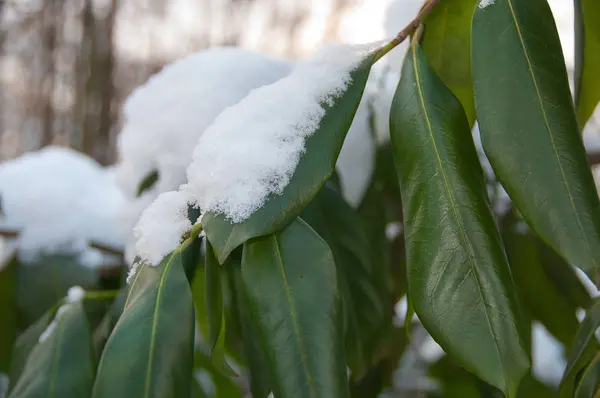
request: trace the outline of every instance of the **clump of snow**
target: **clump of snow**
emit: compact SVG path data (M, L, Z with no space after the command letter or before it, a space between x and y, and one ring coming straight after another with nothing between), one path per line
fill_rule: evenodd
M316 131L325 112L324 104L331 105L336 97L342 94L350 82L350 74L364 58L368 51L376 49L374 45L363 46L331 45L322 49L311 59L300 62L290 75L274 83L255 90L237 104L223 111L201 137L194 151L193 160L187 171L189 186L203 212L221 213L234 223L239 223L247 218L262 205L270 194L280 194L288 183L304 150L305 140Z
M532 351L532 372L539 380L554 386L558 386L562 377L566 364L563 345L552 336L543 325L538 322L533 322Z
M191 229L192 225L188 218L188 206L191 200L184 188L179 191L171 191L160 194L148 208L143 213L138 223L134 229L134 234L136 238L136 251L142 260L152 265L158 265L167 254L175 249L180 242L183 234ZM134 270L131 274L135 274Z
M68 290L67 297L67 302L72 303L79 302L83 299L85 295L85 291L82 287L78 286L73 286Z
M337 161L336 167L340 176L341 188L343 196L352 206L357 207L359 206L367 189L375 167L375 145L374 138L371 132L369 105L367 100L363 97L358 108Z
M119 218L126 201L122 193L114 182L112 174L87 156L66 148L48 147L39 151L28 153L16 159L0 164L0 196L2 200L3 215L0 219L0 227L19 231L17 245L20 258L26 262L34 261L40 254L65 253L79 253L81 262L90 266L100 265L105 257L89 247L90 241L118 247L122 244L123 238L119 228Z
M481 0L478 5L478 6L480 9L484 9L489 6L495 4L495 0Z
M403 231L403 227L402 223L398 222L391 222L386 225L385 230L385 234L388 241L392 241L398 237Z
M173 190L185 182L185 171L191 160L193 149L203 132L226 107L236 104L253 89L273 82L289 74L291 63L233 47L217 47L190 55L167 66L134 91L126 100L123 111L124 125L117 142L120 159L116 172L118 182L131 197L135 196L139 184L146 175L153 170L158 170L157 193Z

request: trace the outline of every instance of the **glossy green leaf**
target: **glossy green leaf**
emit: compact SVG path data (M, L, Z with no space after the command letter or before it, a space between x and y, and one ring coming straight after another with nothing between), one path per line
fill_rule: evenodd
M577 307L573 305L566 295L560 292L552 280L547 274L544 268L540 251L541 243L538 238L527 231L520 230L517 219L503 223L503 237L517 291L522 305L532 318L540 321L552 335L556 337L559 341L567 346L571 345L579 327L579 323L576 316Z
M315 198L300 215L327 243L333 254L344 306L346 343L348 364L352 372L352 378L360 378L372 363L378 335L385 324L391 323L392 311L385 311L393 306L385 280L385 265L375 262L368 236L363 221L356 211L344 200L340 192L326 184Z
M439 3L424 20L425 30L422 41L422 47L430 64L444 83L460 101L465 111L470 125L475 123L475 109L471 73L470 45L471 41L471 22L474 10L478 0L444 0Z
M600 2L596 0L575 0L575 102L577 109L577 114L581 129L583 128L587 121L593 113L597 106L600 100L600 78L597 73L600 69Z
M244 246L242 265L242 277L250 308L252 321L255 325L262 349L266 355L275 396L279 398L341 398L348 397L345 350L343 338L342 310L333 256L326 243L301 219L297 219L279 233L249 241Z
M596 331L600 325L600 301L596 301L586 315L585 319L581 323L573 344L570 348L567 359L567 365L562 378L560 388L560 394L561 398L569 398L573 397L577 378L581 371L592 361L598 350L598 344L595 338Z
M195 378L208 396L212 398L244 398L235 379L229 377L214 369L212 362L208 355L199 350L196 350L194 356L194 368Z
M595 398L600 386L600 353L598 353L582 374L574 396L576 398Z
M570 94L566 71L559 39L551 11L546 0L497 0L485 8L477 7L473 20L472 44L473 72L476 108L483 146L496 175L525 219L540 237L570 262L582 268L593 281L599 268L600 254L600 204L580 134Z
M231 284L236 305L237 313L242 330L242 336L244 347L244 352L248 363L250 384L250 390L253 398L267 398L272 389L272 384L269 379L267 360L264 354L261 350L258 339L258 333L255 326L251 320L250 309L248 305L248 298L244 289L241 273L241 268L239 262L236 264L230 264L227 269Z
M4 263L0 263L0 326L0 364L0 372L7 373L9 370L14 343L16 338L17 328L16 283L15 276L17 264L16 257L16 250L11 254L5 256Z
M215 257L212 245L208 242L206 243L205 266L205 294L206 312L208 316L209 342L212 362L216 369L231 374L236 375L226 362L224 347L225 343L226 323L224 313L223 294L221 281L220 266Z
M530 374L525 376L520 386L518 391L517 398L553 398L558 397L557 391L553 388L543 383Z
M9 374L9 392L13 389L22 372L25 367L28 358L31 352L38 342L39 338L53 318L57 308L56 305L49 310L36 322L19 335L14 346Z
M193 360L194 328L194 312L191 292L183 267L183 253L175 251L165 257L157 267L142 264L131 284L124 310L106 344L98 369L98 373L93 392L93 398L144 397L184 397L190 394Z
M417 44L413 44L405 61L400 82L393 101L390 119L391 137L400 185L404 214L409 293L415 310L421 321L433 337L454 360L487 382L513 397L529 363L522 339L524 328L518 309L514 285L499 234L489 204L483 174L471 136L469 124L460 103L429 66L424 54Z
M222 215L208 213L203 216L203 227L217 254L218 260L222 263L232 250L251 238L267 235L278 231L292 221L314 197L334 171L337 159L346 135L360 101L373 61L373 56L368 56L356 70L351 73L352 81L345 92L336 98L332 106L324 105L326 111L317 130L305 142L306 151L301 157L294 173L281 195L271 195L264 205L243 222L233 225Z
M64 312L59 316L55 325L46 339L38 342L29 355L24 368L19 378L11 392L8 398L72 398L89 397L94 380L95 364L92 355L91 337L89 327L82 303L65 304Z

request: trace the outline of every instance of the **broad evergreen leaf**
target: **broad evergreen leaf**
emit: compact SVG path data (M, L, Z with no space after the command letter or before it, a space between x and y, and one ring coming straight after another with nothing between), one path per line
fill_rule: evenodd
M218 259L222 263L232 250L251 238L267 235L278 231L292 221L314 197L334 171L336 162L343 143L359 103L373 62L373 56L368 56L351 75L352 81L345 92L336 98L332 106L324 105L326 112L317 130L306 141L305 150L288 185L284 189L281 195L271 195L263 206L241 223L233 224L220 214L206 213L203 218L203 226L208 238L214 246Z
M9 392L13 389L27 363L27 360L31 352L38 342L39 338L53 318L56 312L56 305L49 310L33 324L22 333L18 337L14 346L12 356L9 374Z
M470 125L475 123L475 110L471 72L470 46L471 40L471 22L474 10L478 0L445 0L440 2L424 20L425 30L422 42L422 47L431 65L444 83L460 101L465 111Z
M241 267L239 262L236 264L228 264L227 270L229 276L240 325L242 330L242 339L244 347L244 352L248 363L250 384L250 390L253 398L267 398L272 390L272 383L270 382L267 361L265 355L261 350L258 338L258 332L251 319L250 309L248 305L248 299L243 284L241 273ZM230 261L231 257L227 260Z
M215 257L213 249L211 244L207 241L206 245L204 279L205 277L205 295L206 311L208 318L209 339L211 360L216 369L228 373L234 373L228 365L225 359L225 353L224 349L226 324L225 320L220 266Z
M348 388L346 372L346 360L343 337L342 312L333 257L326 243L301 219L297 219L279 233L259 238L245 243L242 264L242 277L251 313L262 349L267 358L274 394L278 398L341 398L348 397Z
M550 8L545 0L498 0L484 8L478 7L474 13L472 39L473 72L476 108L483 146L496 175L525 219L537 234L568 261L580 267L592 280L596 280L600 258L600 204L580 134L570 94L566 71L559 39Z
M106 344L100 362L92 396L96 398L141 397L189 397L193 365L194 323L194 313L192 297L188 281L184 272L183 253L175 251L165 257L157 267L142 264L131 284L124 310Z
M37 343L29 355L24 368L19 378L11 392L8 398L77 398L89 396L94 382L95 365L92 353L91 334L82 303L69 303L67 308L58 319L56 325L52 330L47 338Z
M315 198L302 213L301 217L326 241L332 252L337 270L338 279L344 305L346 343L348 364L352 372L352 377L358 380L372 363L377 346L378 335L385 325L390 323L393 303L384 278L386 269L384 264L376 262L363 221L357 213L330 184L326 184Z
M596 0L574 0L575 5L575 101L577 112L578 120L582 129L596 108L600 100L600 78L597 73L600 69L600 2Z
M542 263L541 250L541 243L538 238L527 231L520 231L517 225L519 221L514 219L506 220L502 228L504 241L513 277L522 306L534 320L538 320L545 326L547 330L563 344L567 346L571 345L579 327L579 323L576 316L577 307L569 300L568 296L560 291L558 287L548 275Z
M598 353L582 374L580 377L578 385L576 389L574 397L577 398L596 398L600 387L600 353Z
M16 293L16 271L17 263L16 250L11 254L5 257L4 264L0 263L0 326L0 364L0 372L7 373L9 370L13 348L17 336L17 316Z
M562 378L560 388L560 394L561 398L569 398L573 397L577 379L580 373L593 359L597 353L598 349L598 343L595 336L597 330L600 325L600 301L596 301L586 315L585 319L581 323L573 344L569 349L567 365Z
M483 175L471 136L469 124L460 103L430 67L421 48L414 42L405 61L400 82L393 101L390 119L391 137L400 185L404 214L409 293L415 310L426 329L449 355L468 370L512 397L529 366L522 339L524 328L517 303L514 285L502 244L489 204Z

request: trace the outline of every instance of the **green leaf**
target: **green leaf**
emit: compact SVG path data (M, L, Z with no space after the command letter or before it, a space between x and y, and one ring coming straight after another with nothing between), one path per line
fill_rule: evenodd
M527 222L538 235L568 261L580 267L592 280L596 279L600 258L600 204L580 134L570 94L566 71L559 39L550 8L545 0L496 0L494 4L476 9L473 20L472 46L473 54L473 71L476 108L483 146L496 175Z
M258 333L251 319L250 309L248 305L248 298L244 289L241 273L241 268L239 263L228 265L227 270L229 275L238 316L242 331L242 337L244 348L244 352L248 363L251 393L253 398L267 398L272 389L271 383L269 379L267 362L264 353L262 352L257 339Z
M360 378L372 363L377 341L377 337L384 325L391 322L392 311L385 311L393 306L385 279L385 264L375 262L368 236L362 219L357 213L343 198L341 193L326 184L315 198L300 215L327 243L333 254L344 305L346 343L348 364L352 372L352 378Z
M527 374L524 378L519 388L519 391L516 398L554 398L559 396L555 389L548 386L537 379L530 374Z
M580 373L593 359L598 349L598 344L595 338L596 331L600 325L600 301L596 301L586 315L585 319L581 323L573 344L569 351L567 365L562 378L560 388L560 397L567 398L573 397L577 378Z
M390 121L391 137L400 185L404 214L409 293L415 310L424 326L443 349L465 368L512 397L529 366L522 339L524 328L518 309L514 285L498 231L489 204L483 174L471 136L469 124L460 103L429 66L422 49L414 42L405 61L400 82L393 100Z
M16 250L11 254L5 257L3 263L0 263L0 326L0 364L0 372L7 373L10 366L13 347L16 338L17 330L17 314L15 280L15 276L17 264L16 257L17 253Z
M581 376L580 381L575 392L574 398L595 398L600 386L600 353L598 353Z
M478 0L444 0L439 3L424 20L425 30L422 41L422 47L430 64L444 83L460 101L466 113L470 127L475 122L475 109L471 76L470 44L471 40L471 19Z
M158 266L141 265L131 285L124 310L107 342L100 362L92 396L96 398L141 397L189 397L193 365L194 325L194 312L191 292L183 266L183 254L178 249L165 257ZM194 248L190 246L186 250Z
M82 303L63 304L62 313L56 321L56 325L45 340L38 342L29 355L22 373L11 392L9 398L45 397L50 398L77 398L89 396L93 385L95 366L92 351L90 331Z
M278 231L291 222L315 196L334 171L337 159L346 135L360 101L374 58L370 54L351 75L352 81L345 92L336 98L332 106L324 104L326 111L320 122L319 127L305 142L306 151L302 156L289 183L280 195L274 194L267 198L267 202L247 219L241 223L233 224L220 214L206 213L203 218L203 226L208 238L214 246L219 262L222 263L232 250L251 238L267 235Z
M224 349L226 332L223 299L223 295L221 282L220 267L215 257L211 244L207 241L206 245L205 264L205 296L206 310L208 317L209 338L211 357L212 362L216 369L232 375L236 375L226 362Z
M9 374L9 392L13 389L22 372L25 367L28 358L31 352L38 342L40 336L44 331L56 313L57 305L46 312L41 318L18 336L13 351Z
M562 343L568 346L571 345L579 327L579 323L576 316L577 307L572 304L566 295L560 292L552 280L547 274L542 264L542 260L540 251L541 243L538 238L525 231L518 231L518 220L509 220L503 227L503 236L514 281L523 307L528 310L532 318L539 320L548 330L555 337Z
M600 69L600 3L596 0L575 0L575 102L577 110L577 115L580 126L582 129L596 108L600 99L600 77L597 76Z
M242 277L250 308L252 321L255 325L262 349L267 357L274 394L279 398L315 398L348 397L344 340L339 337L343 334L342 312L333 257L326 243L301 219L297 219L279 233L256 239L245 243L242 264Z

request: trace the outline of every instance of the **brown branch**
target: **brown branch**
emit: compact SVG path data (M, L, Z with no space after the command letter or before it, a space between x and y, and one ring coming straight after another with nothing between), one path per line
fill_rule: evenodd
M402 29L392 41L394 47L398 45L404 41L410 34L414 32L424 19L432 10L439 2L441 0L428 0L424 6L415 18L403 29Z

